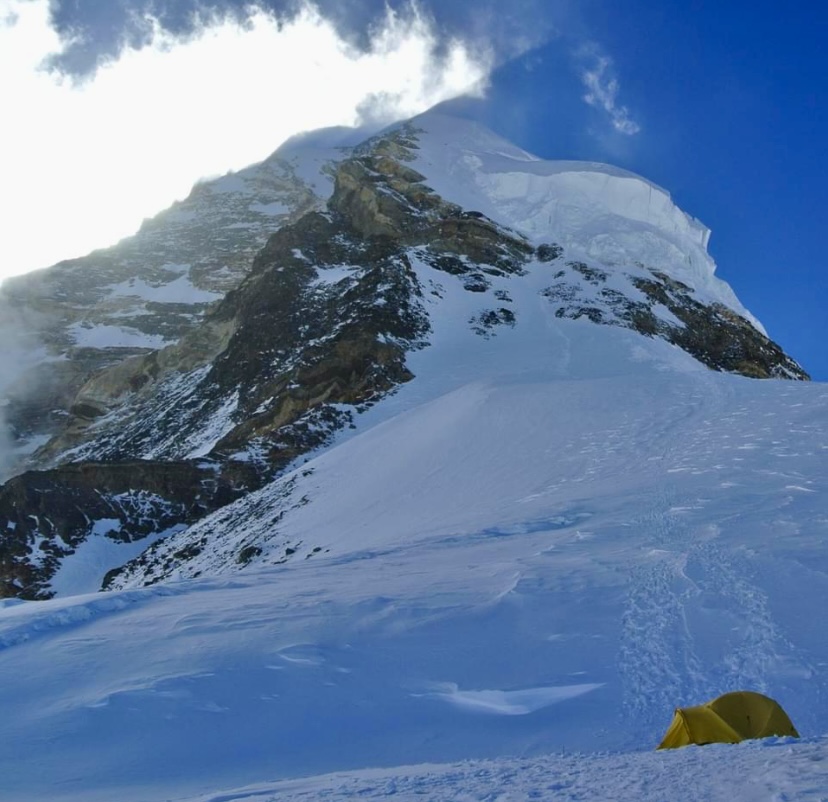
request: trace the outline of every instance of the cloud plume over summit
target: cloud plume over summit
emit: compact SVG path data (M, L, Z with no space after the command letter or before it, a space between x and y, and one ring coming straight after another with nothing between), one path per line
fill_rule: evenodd
M123 30L119 45L87 70L71 68L87 46L91 31L61 21L59 3L51 14L48 0L0 0L0 71L13 79L0 84L0 106L7 121L4 139L7 170L0 210L8 233L0 254L0 277L36 268L110 243L134 231L140 220L183 196L198 178L224 173L263 158L294 133L325 126L357 124L366 117L377 124L412 115L452 96L482 89L491 66L491 52L440 33L433 19L411 4L401 11L384 10L360 43L343 34L319 6L306 2L284 15L260 6L246 6L242 16L213 4L176 22L165 15L137 14Z

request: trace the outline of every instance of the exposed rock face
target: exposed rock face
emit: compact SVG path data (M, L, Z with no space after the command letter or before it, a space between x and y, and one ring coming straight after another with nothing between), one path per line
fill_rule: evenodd
M276 154L263 163L234 174L196 186L188 198L144 223L139 232L116 245L35 273L5 281L0 292L0 319L14 319L25 328L30 346L36 357L29 357L30 368L10 390L6 417L15 438L23 444L33 438L53 435L64 426L64 414L82 387L100 372L136 356L148 354L200 328L206 311L239 283L250 270L253 257L274 231L322 203L312 190L296 176L292 163Z
M523 239L489 221L443 201L422 183L422 176L389 157L389 151L404 157L412 144L408 131L399 135L377 140L340 168L327 213L311 211L273 235L254 260L249 276L206 314L202 323L169 347L102 365L72 394L75 383L59 385L65 410L62 431L39 453L40 459L106 462L121 475L132 473L131 488L136 494L150 493L146 479L155 465L163 474L166 461L192 467L198 458L208 456L222 466L248 465L260 483L299 456L325 443L358 412L412 377L405 364L406 351L426 346L429 324L419 284L410 262L412 253L445 272L468 277L470 290L487 275L519 274L533 250ZM55 553L29 574L21 567L27 560L16 537L18 558L9 564L6 592L43 596L46 581L57 566L60 547L37 548ZM125 513L117 516L131 539L193 520L213 506L159 505L154 527L136 526ZM80 513L69 515L47 531L20 529L24 541L61 539L74 547L92 531ZM53 498L80 509L89 501L58 468L58 473L28 474L18 480L28 486L47 474L51 489L67 486ZM20 516L35 501L16 494L13 506Z
M328 213L312 212L274 234L255 259L249 277L209 313L201 327L166 349L133 359L98 374L78 391L65 430L42 453L53 457L68 453L75 459L187 459L211 453L224 458L253 459L268 474L283 467L296 456L325 442L332 431L347 423L351 413L338 408L343 404L361 408L411 377L405 365L405 352L425 345L429 325L411 258L416 256L440 270L463 277L469 291L487 283L486 276L520 274L534 249L518 236L489 221L443 201L422 183L423 177L387 154L406 155L413 145L406 129L378 140L338 168Z
M222 473L210 464L138 461L114 464L98 463L73 464L49 471L24 473L0 487L0 520L4 521L0 543L0 597L17 596L27 599L49 598L52 594L49 585L63 558L72 554L90 535L103 536L122 542L131 542L181 527L236 499L256 487L256 476L242 464Z
M754 378L777 378L809 380L808 374L776 344L759 331L746 319L719 303L704 303L698 300L690 287L657 270L639 267L634 271L613 272L613 286L609 286L610 275L607 271L578 262L569 262L554 276L558 280L543 292L554 306L556 317L573 319L586 318L595 323L629 328L649 337L660 337L680 347L713 370L735 373Z
M259 560L267 553L270 565L283 565L293 561L310 559L326 552L322 547L285 536L281 525L287 515L311 502L298 486L300 480L312 475L312 470L304 469L269 485L266 499L253 499L254 493L246 498L267 523L267 533L263 538L260 532L239 531L235 524L236 509L231 504L217 511L215 520L209 519L214 524L201 530L196 525L153 543L139 556L107 574L103 581L103 589L118 589L138 585L150 585L175 578L187 578L199 576L202 570L220 572L229 566L238 571Z
M217 562L243 566L255 560L263 544L182 529L280 474L298 458L326 444L360 413L412 378L406 355L430 344L429 298L443 298L440 282L421 280L416 265L426 265L482 302L465 324L484 340L521 325L520 313L503 281L518 282L535 268L554 278L533 304L550 304L554 317L623 327L676 344L710 368L755 377L808 378L802 369L744 318L720 303L707 300L654 266L600 264L571 259L556 242L534 243L474 210L465 209L438 196L414 168L419 130L408 124L359 147L333 170L333 193L324 209L292 178L286 165L270 189L284 202L285 193L296 192L277 229L250 262L260 231L222 251L223 234L234 225L200 208L198 191L187 203L198 224L186 229L176 259L188 260L187 282L216 294L216 301L154 309L122 292L112 307L112 286L143 253L167 260L179 227L156 220L129 247L91 255L85 264L67 264L11 288L9 298L62 297L44 334L67 359L48 369L47 392L13 394L9 410L15 426L53 435L34 457L54 469L20 475L0 489L0 594L46 599L60 562L91 536L131 541L169 531L177 533L105 578L106 585L167 579L207 548ZM162 337L155 347L72 347L72 326L110 326L117 317L145 335ZM184 273L156 263L141 281L177 282ZM302 504L285 485L284 505ZM213 231L202 254L197 238ZM83 268L85 287L69 280ZM296 544L286 543L286 560L296 551ZM85 296L94 300L80 313Z

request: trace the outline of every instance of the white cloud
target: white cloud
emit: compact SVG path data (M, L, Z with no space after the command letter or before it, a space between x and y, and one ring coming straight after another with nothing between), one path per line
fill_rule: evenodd
M589 105L601 109L609 115L613 128L620 133L631 136L636 134L641 130L639 124L633 120L627 107L618 104L617 99L620 87L617 79L614 75L612 59L599 51L594 45L582 50L580 54L581 58L589 62L589 66L582 69L581 79L588 92L582 97Z
M365 115L390 121L416 114L440 101L483 86L491 65L488 54L473 53L460 41L441 42L433 24L413 6L403 15L389 11L366 51L357 50L309 3L294 18L279 20L264 10L254 8L245 24L230 18L208 20L197 34L178 40L153 21L153 43L141 49L125 49L117 60L103 66L82 84L42 68L45 59L65 46L49 23L49 0L0 0L0 106L4 122L0 146L4 165L0 209L4 234L0 241L0 277L23 272L106 245L134 231L142 220L187 194L196 179L240 168L263 158L294 133L325 126L357 124Z

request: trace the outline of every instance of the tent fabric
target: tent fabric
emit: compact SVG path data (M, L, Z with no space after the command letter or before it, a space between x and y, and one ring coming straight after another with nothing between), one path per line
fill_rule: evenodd
M737 743L743 740L776 736L800 737L789 717L778 703L769 697L751 691L739 691L725 694L702 705L676 709L674 717L658 749L676 748L692 744L725 743Z

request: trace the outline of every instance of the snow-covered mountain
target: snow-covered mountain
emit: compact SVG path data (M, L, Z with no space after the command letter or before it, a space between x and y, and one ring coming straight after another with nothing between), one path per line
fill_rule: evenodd
M666 192L629 173L608 166L537 160L475 124L431 113L349 148L329 146L347 136L338 130L290 143L260 166L198 187L188 201L145 225L136 237L109 251L10 284L4 295L19 310L48 310L34 366L12 392L7 412L21 442L38 445L27 464L49 471L16 477L0 493L0 513L13 528L0 577L6 595L48 597L57 568L86 540L104 535L113 570L137 554L136 540L162 538L279 476L298 459L342 439L342 430L364 428L363 412L408 382L422 400L524 363L526 370L562 378L602 374L591 353L573 358L571 322L577 322L575 341L597 337L595 326L629 330L640 352L660 354L666 341L712 369L759 377L808 378L799 366L772 343L726 285L715 277L704 226L677 209ZM225 554L227 570L257 560L261 546L247 543L239 554ZM140 330L144 338L163 324L170 339L127 348L125 337ZM174 572L202 549L186 546L152 575ZM265 218L276 230L245 272L240 266L262 239ZM229 288L227 294L205 307L205 296ZM99 570L85 589L98 589L104 578ZM383 400L380 416L395 408ZM131 544L118 553L111 543Z
M667 192L632 174L604 165L539 160L475 124L430 113L351 146L339 131L293 144L244 176L259 187L258 171L277 164L297 201L272 222L273 236L207 307L188 306L170 339L119 355L113 341L100 341L96 362L55 381L66 404L38 414L41 442L25 471L0 487L0 570L5 595L50 601L8 601L0 613L0 695L10 726L0 753L0 773L18 799L170 799L244 786L248 789L201 799L275 798L304 787L346 796L347 780L290 787L276 780L335 771L577 750L625 754L657 745L675 707L743 687L771 694L782 703L805 738L823 735L828 706L828 644L816 611L826 596L828 390L808 377L766 334L715 272L705 227L676 207ZM682 781L686 758L632 756L623 765ZM369 774L347 787L365 795L374 776L413 799L424 791L415 775ZM48 270L16 297L20 307L47 308L57 281ZM250 207L277 200L209 206L230 231L246 231ZM101 313L101 288L63 317L61 332ZM75 363L85 354L43 339L39 359ZM452 783L467 770L449 769L432 798L463 798ZM10 408L21 422L35 392L26 384ZM123 261L117 286L150 286ZM186 225L216 227L194 205ZM89 286L112 287L88 261ZM137 248L158 221L118 248ZM769 759L754 749L739 759L749 766ZM186 257L188 282L200 257L196 246ZM187 201L219 194L208 182ZM514 763L479 770L508 776ZM821 758L824 740L803 745Z

